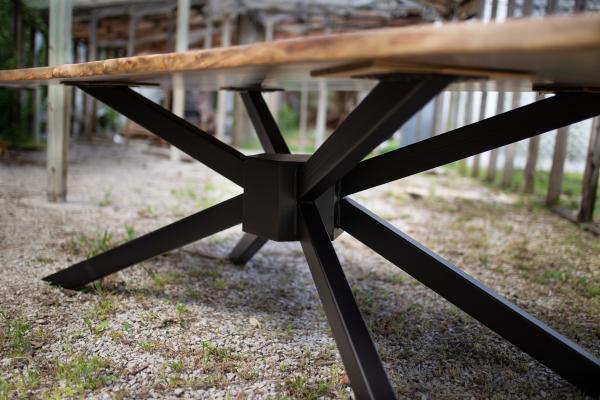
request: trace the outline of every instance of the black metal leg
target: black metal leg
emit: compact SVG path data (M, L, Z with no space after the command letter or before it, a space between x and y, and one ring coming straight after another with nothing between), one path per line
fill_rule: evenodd
M268 239L257 236L247 233L245 233L242 238L231 252L229 257L232 262L237 265L242 265L249 261L254 255L257 252L268 242Z
M600 395L600 361L592 355L499 295L425 247L353 201L346 198L341 201L341 228L473 317L590 395L596 396Z
M413 144L361 162L342 179L341 189L344 196L414 174L477 154L593 117L600 114L600 94L564 93L498 115Z
M265 102L261 92L257 91L244 91L240 93L250 118L259 138L260 142L266 153L290 154L290 151L282 136L276 123Z
M314 200L332 186L354 167L363 158L378 145L392 135L407 121L450 82L453 78L442 76L432 76L397 80L381 81L342 123L304 165L300 183L300 197L307 200Z
M261 92L257 91L243 91L240 94L260 141L262 146L266 153L290 154L290 151L276 123L265 102ZM237 265L243 265L253 257L269 240L251 234L245 233L229 256L232 262Z
M93 281L170 250L177 248L241 223L242 219L242 196L240 195L226 201L140 237L89 259L81 262L44 278L44 280L69 289L75 289Z
M301 204L302 223L302 236L301 243L313 277L320 298L347 373L357 399L394 399L395 396L367 327L361 315L349 285L347 281L318 211L316 204Z
M205 132L129 88L124 86L96 86L84 85L79 88L101 101L148 130L207 166L241 186L242 186L242 176L244 155Z

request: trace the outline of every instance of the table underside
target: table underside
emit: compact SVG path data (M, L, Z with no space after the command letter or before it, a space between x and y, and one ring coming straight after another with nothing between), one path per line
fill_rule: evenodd
M172 250L241 223L245 234L230 255L232 262L244 264L269 240L296 240L300 242L352 386L358 399L395 398L394 392L332 245L339 232L345 231L586 393L596 397L600 392L600 361L589 353L354 201L351 194L600 115L600 94L573 91L561 93L457 129L369 159L364 159L374 148L387 139L434 97L459 78L450 75L386 74L319 148L310 156L292 156L258 87L238 89L265 152L259 156L246 156L134 91L127 84L112 82L75 84L81 89L243 188L242 194L44 278L47 282L74 289L167 251ZM256 201L262 195L266 201Z

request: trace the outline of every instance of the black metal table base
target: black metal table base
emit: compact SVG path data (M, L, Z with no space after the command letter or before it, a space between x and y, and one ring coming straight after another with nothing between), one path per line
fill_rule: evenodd
M453 79L443 76L394 76L381 81L313 155L304 157L291 154L259 91L242 91L241 95L266 155L246 156L124 86L86 84L80 88L245 189L243 194L44 278L54 284L73 289L159 254L176 248L241 223L246 233L229 256L234 263L244 264L269 240L300 240L335 340L356 396L361 399L391 399L395 395L332 245L334 229L342 229L579 388L592 396L600 395L600 361L592 355L347 197L350 194L593 117L600 114L600 95L587 93L564 93L361 162L375 147L388 138ZM266 202L252 200L261 189ZM264 175L266 182L255 183Z

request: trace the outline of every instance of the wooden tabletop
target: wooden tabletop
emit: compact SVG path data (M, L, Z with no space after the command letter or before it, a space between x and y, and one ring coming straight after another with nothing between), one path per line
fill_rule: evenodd
M571 87L600 87L600 13L537 19L514 19L501 24L474 22L452 23L372 30L326 36L308 37L239 46L154 55L147 55L49 67L0 71L0 84L16 83L20 81L118 81L169 84L174 73L180 73L186 78L186 85L211 90L227 87L244 87L260 85L270 87L297 88L301 82L314 81L316 77L327 77L334 85L340 82L346 85L352 78L367 78L386 73L437 73L496 79L510 79L522 82L550 84Z

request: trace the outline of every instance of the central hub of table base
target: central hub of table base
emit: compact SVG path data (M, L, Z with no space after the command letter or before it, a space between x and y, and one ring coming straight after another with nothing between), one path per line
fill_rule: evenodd
M247 157L244 162L243 179L244 186L242 227L243 231L268 239L276 241L293 241L300 240L299 229L299 178L305 162L309 159L310 155L300 154L278 154L264 153ZM333 186L314 201L320 213L329 236L333 239L334 235L335 207L335 186Z

